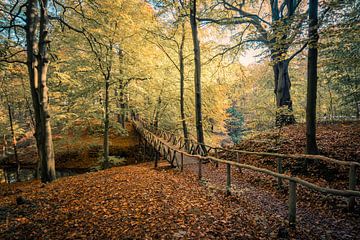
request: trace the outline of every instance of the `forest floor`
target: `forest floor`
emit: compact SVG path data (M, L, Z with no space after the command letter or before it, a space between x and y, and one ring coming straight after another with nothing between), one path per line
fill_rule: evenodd
M223 167L215 168L210 164L204 164L204 180L199 183L196 179L196 165L186 165L184 172L169 168L167 163L161 162L160 167L153 169L153 162L114 168L97 172L62 178L46 185L37 182L0 185L0 239L201 239L341 239L360 239L359 213L347 213L338 208L329 208L325 200L318 197L319 203L314 205L308 201L309 192L301 188L299 193L298 220L296 228L289 228L287 221L286 193L275 191L274 180L243 170L242 174L233 168L234 182L232 196L226 196L224 192L225 171Z
M168 163L162 162L158 169L153 169L153 165L149 163L114 168L103 171L63 178L49 184L44 185L36 181L11 184L0 184L0 239L72 239L76 238L93 239L280 239L360 239L360 203L358 198L355 213L348 213L346 209L346 199L318 194L298 185L297 198L297 228L289 228L287 220L287 204L288 192L286 180L283 189L277 190L277 180L267 175L232 168L232 196L225 196L226 169L222 164L217 168L210 164L203 164L203 181L197 182L197 164L187 164L183 173L167 167ZM318 143L321 154L341 160L359 161L360 137L360 122L351 123L323 124L318 125ZM265 151L287 153L304 153L305 127L301 124L282 128L281 134L275 130L264 132L244 141L234 148L252 151ZM89 164L89 151L82 156L83 145L92 146L101 145L101 137L84 135L76 139L70 136L56 140L64 148L59 150L64 153L74 151L76 158L70 154L64 154L68 158L58 160L57 165L81 167ZM300 176L304 179L324 187L347 189L347 170L328 165L311 162L308 174ZM274 159L241 156L241 162L276 170ZM136 135L130 134L128 140L113 138L114 142L130 151L130 147L139 145ZM285 171L296 170L296 162L287 161L283 164ZM233 155L222 153L221 158L236 159Z
M326 123L317 123L317 142L320 154L340 160L349 161L356 161L360 162L360 121L350 121L346 122ZM274 129L261 132L247 138L239 144L235 146L235 148L249 151L270 152L289 153L287 154L298 153L304 153L306 145L306 127L304 123L286 126L280 129Z
M321 123L317 125L317 142L320 154L326 156L339 160L360 162L360 121L348 122L332 124L327 124ZM273 152L287 154L300 154L305 153L306 135L305 124L296 124L279 129L274 129L262 132L248 138L235 145L232 149L260 152ZM300 176L304 179L324 187L330 187L342 189L346 189L348 184L348 174L349 170L347 166L341 166L320 161L308 160L308 164L307 171L304 171L304 160L283 159L283 170L289 174ZM240 162L268 169L273 171L277 171L277 167L276 158L260 156L240 154ZM236 152L225 152L220 154L221 158L232 160L237 160ZM357 171L357 176L360 180L360 171Z

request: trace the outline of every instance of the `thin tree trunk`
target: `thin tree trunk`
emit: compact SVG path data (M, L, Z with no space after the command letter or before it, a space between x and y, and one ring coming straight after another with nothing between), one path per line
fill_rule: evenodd
M317 27L318 21L318 0L309 0L309 38L308 63L308 71L307 96L306 119L306 136L307 140L306 147L306 152L309 154L318 154L318 150L316 140L316 109L317 87L317 65L318 51L317 47L318 39Z
M330 100L329 104L330 116L330 121L332 121L334 116L334 112L333 101L332 91L331 90L329 82L327 85L328 87L328 91Z
M19 181L20 164L17 152L16 139L15 133L13 125L13 120L11 108L10 104L8 104L8 109L10 125L11 135L12 133L13 144L14 154L17 166L16 173L16 180Z
M120 90L119 95L120 111L120 122L123 128L125 128L125 123L126 113L125 115L126 107L125 99L124 88L125 88L122 80L120 80L120 84L119 89Z
M356 111L356 119L359 119L360 117L360 103L354 95L354 103Z
M110 81L110 77L108 76L105 80L105 100L104 105L105 103L104 109L105 107L104 114L104 143L103 145L104 151L103 155L104 159L103 167L106 168L110 167L109 166L109 93Z
M40 26L39 37L38 70L38 77L40 97L40 109L41 139L42 137L41 143L43 144L42 148L41 171L41 178L43 182L50 182L56 179L55 164L55 160L52 137L51 125L50 121L49 102L48 95L47 78L47 74L49 63L47 56L47 50L49 41L48 38L48 31L49 21L47 9L48 1L44 0L40 2Z
M194 72L195 90L195 104L196 122L197 140L203 149L204 147L204 140L202 120L202 113L201 90L201 70L200 49L200 45L198 37L198 32L196 18L196 0L191 0L190 5L190 20L194 50L195 74Z
M186 121L185 109L184 96L184 83L185 79L184 72L184 58L183 54L185 39L185 24L183 21L182 26L182 35L179 50L179 59L180 79L180 108L181 118L183 133L185 144L185 149L188 150L189 146L188 131Z
M156 128L154 129L158 129L159 122L160 106L161 108L162 98L161 100L162 91L161 91L158 97L157 104L154 110L153 119L153 126Z
M6 135L4 133L3 136L3 144L2 148L3 152L2 150L2 156L5 157L6 157L7 145Z

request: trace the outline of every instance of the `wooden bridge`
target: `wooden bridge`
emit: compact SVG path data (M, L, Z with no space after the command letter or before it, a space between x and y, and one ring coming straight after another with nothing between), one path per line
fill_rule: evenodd
M226 194L231 194L231 166L235 166L239 168L248 169L252 171L263 173L277 178L279 188L283 186L283 180L287 180L289 184L288 209L288 216L290 225L295 225L296 221L296 200L297 184L318 192L322 194L330 194L347 198L347 202L349 211L354 211L355 203L355 197L360 198L360 191L355 190L357 181L356 172L360 165L358 162L342 161L318 155L294 154L285 154L262 152L252 152L248 151L227 149L206 145L201 145L192 139L187 142L183 138L167 132L157 129L153 129L145 122L137 119L133 124L145 142L144 147L150 146L154 160L155 167L157 167L160 156L169 162L171 166L178 167L182 172L185 164L193 163L198 163L198 179L202 180L203 173L202 166L204 162L212 162L217 165L222 164L226 164ZM343 190L330 188L325 188L309 182L300 178L283 174L282 162L289 159L301 160L308 159L312 159L342 166L348 168L349 174L349 178L348 189ZM275 157L277 162L277 172L247 164L241 163L239 154ZM227 160L219 158L219 153L232 152L236 154L236 159Z

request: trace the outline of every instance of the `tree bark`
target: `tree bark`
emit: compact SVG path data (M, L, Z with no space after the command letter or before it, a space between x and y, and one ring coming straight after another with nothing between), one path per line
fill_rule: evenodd
M180 87L180 110L181 118L183 133L185 144L185 149L188 150L189 146L188 130L187 128L185 111L184 94L184 83L185 79L184 66L184 58L183 54L185 39L185 23L183 22L181 28L182 26L182 33L180 45L179 50L179 57Z
M38 155L37 167L36 172L36 177L39 178L40 174L42 154L41 132L40 121L40 109L38 87L38 83L37 66L38 64L35 52L36 52L37 48L36 40L37 22L37 0L29 0L27 4L26 13L26 31L27 53L27 65L30 84L31 93L35 119L34 130L34 136L36 140Z
M282 126L292 124L296 122L293 114L292 103L290 92L291 85L289 73L288 68L289 64L289 60L279 60L273 67L275 83L275 87L276 103L278 109L276 116L276 126Z
M3 140L2 153L2 157L6 157L7 145L6 135L4 133L3 135Z
M119 97L120 115L120 122L123 128L125 128L126 112L125 114L126 110L125 95L124 90L125 92L125 87L123 81L124 80L119 80Z
M194 75L195 87L195 104L196 122L197 140L203 149L204 147L204 140L202 120L202 111L201 88L201 69L200 50L200 46L198 36L198 32L196 18L196 0L191 0L190 5L190 20L194 50L194 55L195 71Z
M104 151L103 155L104 159L103 166L104 168L108 168L109 166L109 94L110 80L110 76L107 76L105 79L105 88L104 115L104 141L103 145Z
M55 165L55 161L52 137L51 125L50 121L49 102L48 95L47 78L47 74L49 63L47 56L47 51L49 42L48 37L48 28L49 24L48 11L48 0L39 1L40 9L40 24L39 35L38 50L39 48L38 57L38 79L39 87L40 117L41 133L40 135L42 139L41 142L42 146L41 173L41 178L43 182L50 182L56 179Z
M161 94L162 96L162 91L161 91L158 97L157 104L154 110L153 119L153 127L154 125L155 129L158 129L159 121L160 108L161 106L162 101Z
M29 0L26 6L26 31L27 53L27 63L31 92L35 118L35 135L39 157L37 169L37 178L40 174L39 171L41 171L41 178L42 182L50 182L56 178L55 169L55 163L52 139L48 99L47 77L47 73L49 62L47 58L47 46L49 42L47 38L49 21L47 10L48 4L46 0L43 1ZM39 37L36 36L38 21L40 25ZM38 16L38 12L40 12L40 19ZM37 50L39 54L35 54Z
M317 28L318 20L318 0L309 0L309 39L308 62L307 89L307 95L306 118L306 140L307 138L306 147L306 153L311 154L318 154L318 150L316 140L316 109L317 87L317 68L318 48L317 50L318 36Z
M16 173L16 180L19 181L20 164L17 152L16 139L15 133L13 125L13 120L11 108L10 104L8 102L8 109L10 125L11 135L12 133L13 144L14 154L17 166Z

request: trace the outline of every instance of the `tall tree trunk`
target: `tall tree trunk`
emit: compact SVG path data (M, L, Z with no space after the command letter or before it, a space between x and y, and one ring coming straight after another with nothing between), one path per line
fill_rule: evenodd
M38 178L40 177L40 173L42 158L42 148L43 144L41 142L41 133L40 120L41 122L40 114L39 89L37 69L38 62L36 56L37 45L36 44L37 19L37 0L29 0L27 4L26 15L26 21L27 19L26 28L27 54L27 65L30 84L31 93L34 112L35 119L34 130L34 136L36 140L38 155L38 159L36 173L36 177Z
M276 116L276 126L280 126L287 125L295 123L295 118L293 114L292 103L290 92L291 85L289 73L288 68L289 64L289 60L279 60L273 67L275 83L275 87L276 103L278 109Z
M110 78L108 75L105 79L105 88L104 115L104 141L103 145L104 151L103 155L104 159L103 166L104 168L108 168L109 166L109 92L110 82Z
M317 87L317 68L318 48L317 50L318 36L317 28L318 20L318 0L309 0L309 41L308 60L307 93L306 119L306 140L307 138L306 147L306 152L309 154L318 154L318 150L316 140L316 109Z
M125 88L123 81L124 80L119 80L119 97L120 115L120 122L123 128L125 128L126 112L125 114L126 110L125 95L124 91L125 91L124 87Z
M42 1L30 0L27 2L26 21L27 61L30 84L33 105L35 118L35 135L39 157L37 172L37 177L39 177L39 171L41 171L41 178L43 182L50 182L56 178L55 169L55 163L52 139L48 99L48 89L46 84L47 76L47 71L49 62L47 58L47 46L49 42L47 38L48 32L48 26L49 22L47 10L48 1ZM36 36L38 20L40 24L39 35L38 40ZM38 11L40 14L40 19L38 16ZM38 49L38 54L35 53ZM39 12L38 5L40 8Z
M17 152L16 139L15 133L13 125L13 120L11 108L10 104L8 102L8 110L10 125L11 135L12 133L13 144L14 154L17 166L16 173L16 180L19 181L20 164Z
M48 11L48 0L41 0L39 6L40 4L40 25L38 49L39 49L38 56L38 74L40 110L41 140L42 145L41 174L41 178L43 182L50 182L56 179L55 165L55 161L52 137L51 125L50 120L49 103L47 81L47 74L49 63L47 55L47 50L49 42L48 37L48 28L49 24Z
M180 110L181 118L183 133L185 144L185 149L188 150L189 146L188 130L187 128L185 111L184 94L184 83L185 79L184 70L184 58L183 54L185 39L185 24L183 21L182 26L182 35L179 50L179 60L180 80Z
M195 90L195 104L196 122L197 140L200 145L204 150L204 140L202 120L202 111L201 88L201 71L200 50L200 46L198 37L198 33L196 17L196 0L191 0L190 5L190 20L194 50L195 74L194 72Z

